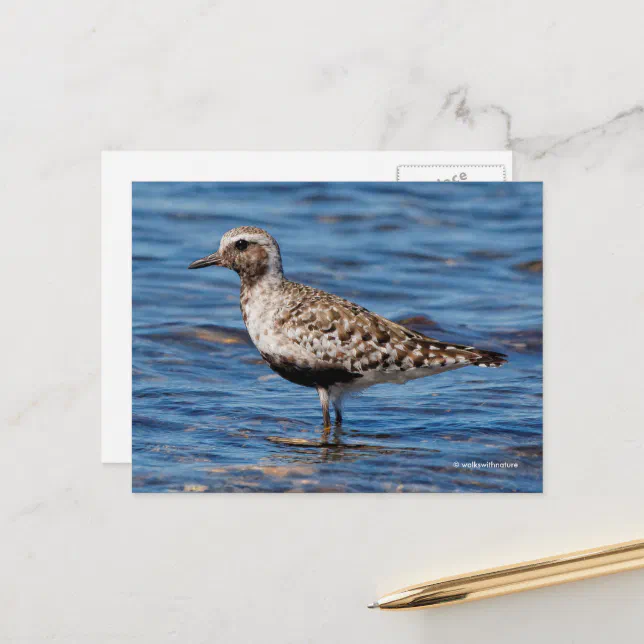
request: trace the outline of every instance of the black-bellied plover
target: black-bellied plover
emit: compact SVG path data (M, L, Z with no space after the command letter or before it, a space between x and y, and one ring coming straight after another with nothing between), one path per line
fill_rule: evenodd
M238 273L241 279L240 302L243 319L252 340L263 358L275 372L284 378L299 385L316 388L320 398L325 428L330 426L330 402L334 404L336 421L341 424L342 416L341 405L344 395L380 383L404 383L411 380L471 365L483 367L498 367L507 362L505 354L462 345L441 342L386 319L341 297L284 278L280 249L275 239L265 231L257 227L243 226L227 231L221 239L219 250L190 264L190 270L214 265L226 267Z

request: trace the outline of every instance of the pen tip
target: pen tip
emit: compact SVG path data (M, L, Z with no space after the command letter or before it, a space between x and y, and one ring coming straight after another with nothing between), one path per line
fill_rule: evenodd
M379 607L379 605L378 601L376 601L368 605L369 610L370 609L374 609Z

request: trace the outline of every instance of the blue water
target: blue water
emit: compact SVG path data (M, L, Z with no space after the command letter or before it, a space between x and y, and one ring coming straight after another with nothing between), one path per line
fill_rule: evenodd
M133 187L133 490L139 492L195 491L216 492L344 491L353 492L540 492L542 488L542 187L536 183L281 183L135 183ZM340 295L438 339L506 352L510 362L501 369L466 368L399 385L379 385L346 402L344 426L325 435L316 391L282 380L265 365L245 332L239 308L239 279L234 272L215 267L189 272L188 263L217 249L222 233L241 224L266 228L280 243L286 276Z

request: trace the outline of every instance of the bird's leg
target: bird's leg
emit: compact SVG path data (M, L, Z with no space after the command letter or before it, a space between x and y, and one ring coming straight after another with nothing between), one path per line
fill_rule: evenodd
M335 412L335 421L336 425L342 425L342 406L343 398L341 392L334 388L331 388L330 393L330 399L333 405Z
M325 429L330 427L331 425L329 409L329 393L327 388L321 387L317 387L317 391L319 396L322 408L323 417L323 421Z

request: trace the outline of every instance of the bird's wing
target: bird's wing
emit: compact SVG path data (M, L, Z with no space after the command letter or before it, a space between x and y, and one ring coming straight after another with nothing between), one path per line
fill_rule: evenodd
M377 315L358 305L337 296L302 285L293 284L293 288L285 306L280 310L276 321L285 335L318 362L330 368L343 370L350 373L361 374L372 370L387 371L404 371L414 368L439 369L471 364L483 366L499 366L507 361L503 354L438 341Z

